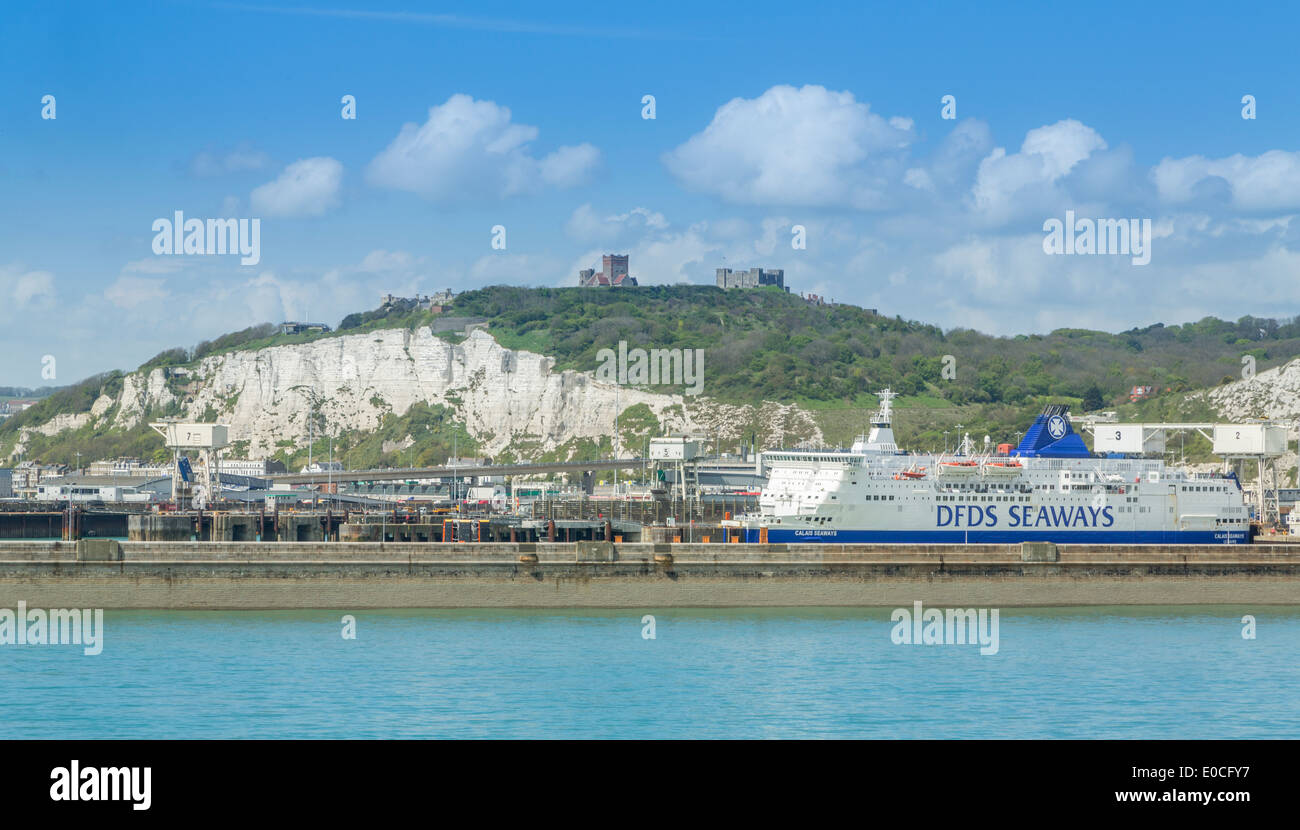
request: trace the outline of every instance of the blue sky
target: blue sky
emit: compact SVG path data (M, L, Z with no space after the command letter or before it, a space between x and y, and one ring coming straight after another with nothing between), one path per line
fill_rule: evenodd
M58 384L111 368L132 368L159 351L261 322L307 317L335 324L344 313L374 307L379 295L498 284L567 285L603 251L627 252L642 283L711 282L717 265L784 267L791 287L929 322L1009 334L1078 326L1117 330L1159 321L1297 313L1300 270L1300 106L1293 8L1179 4L1002 4L996 11L965 3L816 9L785 3L528 4L284 3L8 3L0 66L0 384L41 385L42 357L56 357ZM178 210L196 218L257 217L261 222L261 261L245 267L233 256L156 257L151 223ZM1147 266L1120 256L1047 256L1042 223L1069 210L1094 218L1149 218L1155 230ZM506 250L491 249L491 227L506 226ZM356 96L357 119L340 118L344 94ZM796 223L808 229L806 250L789 245ZM942 96L956 97L956 119L941 119ZM56 96L56 119L40 118L45 94ZM1257 118L1241 118L1245 94L1256 96ZM656 119L641 118L645 94L656 96Z

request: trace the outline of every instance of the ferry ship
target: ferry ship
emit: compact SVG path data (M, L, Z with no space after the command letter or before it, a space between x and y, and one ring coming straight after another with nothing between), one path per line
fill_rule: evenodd
M885 389L867 437L860 437L849 450L785 450L763 453L770 474L759 500L759 513L742 520L745 541L775 543L1016 543L1030 541L1101 544L1237 544L1251 542L1251 526L1243 492L1235 474L1203 474L1167 467L1161 458L1104 457L1093 454L1073 429L1066 406L1047 406L1014 449L1005 443L995 452L973 453L968 434L955 454L911 454L898 449L892 430L891 404L895 394Z

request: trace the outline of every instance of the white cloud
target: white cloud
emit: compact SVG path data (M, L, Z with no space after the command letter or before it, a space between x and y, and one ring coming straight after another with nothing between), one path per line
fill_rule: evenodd
M121 276L104 291L104 297L118 308L129 309L164 299L168 296L164 279L158 278Z
M1177 159L1165 158L1150 173L1161 199L1170 203L1184 203L1200 198L1213 198L1217 195L1238 209L1247 210L1287 209L1300 207L1300 152L1272 150L1254 157L1239 154L1219 159L1208 159L1199 155Z
M396 138L370 162L366 178L375 186L413 192L431 200L448 201L492 199L533 192L546 187L568 188L584 182L598 164L600 153L593 145L564 146L541 158L533 157L528 146L540 134L536 127L513 123L510 110L489 101L477 101L467 95L455 94L442 105L430 108L428 120L422 125L405 124Z
M0 320L20 319L17 313L39 305L50 305L55 296L54 275L48 271L30 270L19 264L0 266Z
M1025 203L1026 192L1034 200L1051 191L1051 186L1068 174L1079 163L1096 151L1106 149L1107 144L1095 130L1073 119L1068 119L1029 131L1018 153L1008 155L1004 148L998 147L980 163L972 195L974 207L995 217L1001 217L1014 208Z
M599 161L600 153L593 145L585 143L580 145L561 147L551 154L540 160L539 167L541 178L544 183L560 188L570 188L584 183Z
M566 232L574 239L585 242L608 241L612 242L624 236L630 231L642 229L661 230L667 228L667 222L663 215L643 207L636 207L624 213L599 216L589 203L577 207L566 224Z
M317 157L297 161L289 165L278 178L253 190L250 197L251 209L253 213L271 216L318 216L339 205L339 192L343 170L342 164L330 157Z
M935 187L934 183L927 171L921 168L909 168L904 175L904 183L919 190L928 191L933 191Z
M977 119L967 119L957 123L953 129L945 138L926 166L926 170L931 180L948 188L964 190L968 187L979 163L989 152L992 146L991 132L987 123Z
M902 175L899 156L914 139L910 119L884 119L848 92L832 92L820 86L795 87L784 85L771 87L756 99L736 98L718 108L709 126L663 157L667 169L689 189L715 194L732 203L767 205L847 206L857 208L882 208L888 186Z
M14 302L19 308L27 305L37 298L52 298L54 293L54 278L51 273L43 271L31 271L19 275L12 281L11 295Z

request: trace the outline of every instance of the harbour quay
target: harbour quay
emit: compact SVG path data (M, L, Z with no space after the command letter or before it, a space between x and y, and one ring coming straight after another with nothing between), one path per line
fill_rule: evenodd
M1280 544L1242 546L1017 544L1013 545L878 545L609 542L465 542L441 545L415 542L139 542L84 538L78 541L0 541L0 608L24 601L30 606L126 609L309 609L539 607L660 609L678 607L908 606L916 600L932 606L1011 607L1181 605L1300 605L1300 546Z

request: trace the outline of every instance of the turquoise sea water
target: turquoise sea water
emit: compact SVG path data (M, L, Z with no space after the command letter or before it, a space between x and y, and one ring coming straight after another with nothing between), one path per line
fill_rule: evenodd
M895 645L888 609L356 611L357 639L341 639L343 612L106 612L103 654L87 657L78 646L0 645L0 738L734 737L1199 738L1300 737L1300 608L1179 608L1001 609L998 654L981 656L977 646ZM1257 619L1257 639L1241 638L1245 613ZM641 617L654 613L656 639L643 639Z

